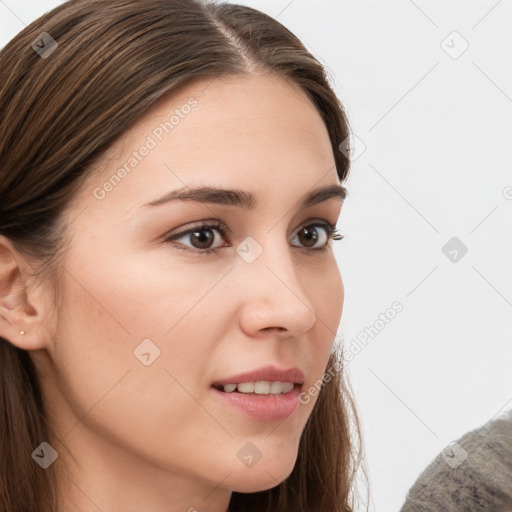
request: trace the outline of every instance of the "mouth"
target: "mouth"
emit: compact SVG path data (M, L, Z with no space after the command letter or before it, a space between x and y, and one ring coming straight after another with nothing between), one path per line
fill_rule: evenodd
M235 411L253 420L265 422L281 421L293 415L299 406L299 395L305 380L304 373L298 368L280 368L273 364L253 370L237 374L211 383L211 393L224 405L228 405L230 411Z
M292 388L285 392L275 393L259 393L255 391L250 392L242 391L236 388L231 391L224 391L224 387L229 385L212 385L210 389L214 396L221 401L223 405L227 405L229 410L241 413L244 417L261 422L272 422L283 421L289 417L293 417L294 412L299 408L299 402L298 397L303 384L292 383Z

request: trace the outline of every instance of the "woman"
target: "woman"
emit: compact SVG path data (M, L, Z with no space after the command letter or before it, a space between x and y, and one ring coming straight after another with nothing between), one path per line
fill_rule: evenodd
M248 7L188 0L70 0L23 29L0 53L0 199L1 473L0 509L5 512L166 511L283 511L336 512L353 510L354 473L361 461L360 428L338 349L333 343L343 307L343 284L330 244L343 200L350 161L338 148L349 136L347 119L321 65L290 31L268 16Z

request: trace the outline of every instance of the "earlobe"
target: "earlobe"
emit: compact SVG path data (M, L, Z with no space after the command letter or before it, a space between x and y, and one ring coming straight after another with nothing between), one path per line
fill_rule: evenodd
M0 234L0 336L19 348L26 350L35 350L43 348L44 341L42 336L41 313L29 300L27 292L28 275L26 272L27 266L22 257L16 250L10 240Z

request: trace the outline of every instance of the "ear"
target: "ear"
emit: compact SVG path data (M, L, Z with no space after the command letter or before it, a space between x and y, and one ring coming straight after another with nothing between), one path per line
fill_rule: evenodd
M45 347L47 339L44 321L46 316L42 299L42 287L35 288L33 277L29 274L30 266L27 260L14 247L12 243L7 237L0 235L0 336L18 348L26 350L37 350ZM26 334L19 334L23 330Z

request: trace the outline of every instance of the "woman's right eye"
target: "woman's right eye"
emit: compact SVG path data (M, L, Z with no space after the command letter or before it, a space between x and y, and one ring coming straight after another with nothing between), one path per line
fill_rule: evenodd
M185 250L192 253L201 254L205 254L216 253L218 248L229 246L225 244L213 249L210 248L212 243L215 242L215 234L211 233L217 231L223 239L229 231L228 228L219 223L214 224L202 224L182 232L173 235L165 239L166 243L175 241L184 238L186 238L194 243L196 245L188 246L181 243L175 244L177 248Z

